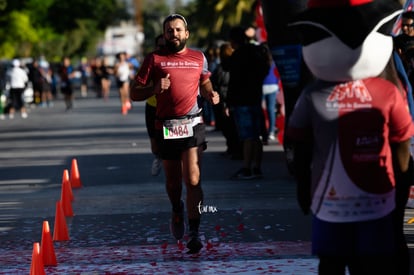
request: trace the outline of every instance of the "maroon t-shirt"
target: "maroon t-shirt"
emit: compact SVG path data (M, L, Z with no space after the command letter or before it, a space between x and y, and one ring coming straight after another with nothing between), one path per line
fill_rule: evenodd
M146 56L140 69L135 78L136 82L142 85L148 85L150 81L157 83L159 79L165 77L169 74L171 83L170 88L162 93L156 95L157 103L156 117L160 119L178 117L199 111L197 104L197 98L199 95L199 84L209 78L211 74L208 70L208 65L204 54L200 51L187 48L186 50L180 53L175 53L171 54L166 51L156 51Z

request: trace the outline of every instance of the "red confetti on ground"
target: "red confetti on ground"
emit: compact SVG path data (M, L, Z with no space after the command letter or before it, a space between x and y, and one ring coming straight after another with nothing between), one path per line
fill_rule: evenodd
M237 228L238 228L239 231L243 231L244 229L244 224L242 223L240 224L239 224Z
M195 265L189 265L185 259L196 259L204 266L208 265L209 271L218 271L214 274L232 273L237 274L277 274L290 274L313 275L317 274L317 266L318 262L316 258L310 258L311 242L265 242L243 243L222 243L207 241L204 249L198 255L188 255L184 252L180 251L170 243L164 250L160 249L164 242L154 245L94 247L81 248L69 247L56 247L59 264L57 267L46 267L45 272L50 275L71 274L98 274L113 275L136 274L137 269L142 274L148 274L161 275L168 274L168 270L175 270L171 274L187 274L194 273ZM0 248L1 255L0 260L0 275L19 274L29 274L31 250L5 250ZM177 242L177 246L184 248L186 242ZM261 260L251 260L252 256ZM275 255L283 255L281 259ZM268 254L271 250L273 254ZM301 259L302 255L306 259Z
M216 225L215 227L215 231L220 231L221 230L221 226L220 225Z
M179 250L181 251L185 249L185 248L184 244L180 241L177 241L177 245Z

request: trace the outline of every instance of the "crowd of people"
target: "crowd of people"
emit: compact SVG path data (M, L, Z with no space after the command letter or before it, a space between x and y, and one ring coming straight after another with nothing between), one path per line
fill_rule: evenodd
M6 100L0 104L0 119L8 118L13 120L15 111L20 111L23 119L28 117L27 107L38 106L36 107L47 108L54 107L54 100L61 96L65 103L66 111L70 111L74 106L75 92L79 90L80 96L84 98L91 94L99 98L103 98L106 102L109 97L112 85L118 87L118 93L121 103L121 114L126 115L132 106L129 97L129 83L139 66L139 62L137 58L122 51L116 55L115 63L110 65L108 56L99 56L92 58L83 57L74 65L71 57L67 56L63 57L60 62L50 62L43 56L32 59L14 59L1 65L1 93ZM16 79L18 73L20 83L16 84ZM18 89L24 89L16 92L15 84Z

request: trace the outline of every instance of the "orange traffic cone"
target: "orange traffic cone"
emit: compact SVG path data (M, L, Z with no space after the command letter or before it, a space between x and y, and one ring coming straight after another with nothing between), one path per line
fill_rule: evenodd
M53 244L50 232L49 225L48 221L43 221L43 228L42 233L41 246L40 248L44 266L56 266L57 262Z
M62 205L61 201L57 201L56 206L55 220L54 227L53 240L56 241L65 241L69 240L69 235L67 225L63 211Z
M70 185L69 171L68 169L64 169L63 173L62 182L62 187L64 186L64 182L68 182L67 187L70 199L72 201L74 200L74 196L72 190L71 183Z
M74 215L72 207L71 196L70 194L71 192L70 182L66 181L63 181L61 191L61 200L63 212L65 217L73 217Z
M43 263L40 251L40 244L37 242L35 242L33 246L32 258L30 270L30 275L43 275L47 274L45 272Z
M82 185L78 168L78 166L76 158L73 158L72 161L70 175L70 180L72 188L78 188L82 187Z

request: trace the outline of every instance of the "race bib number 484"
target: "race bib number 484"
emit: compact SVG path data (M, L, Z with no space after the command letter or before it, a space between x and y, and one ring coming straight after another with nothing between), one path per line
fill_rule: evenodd
M193 136L193 128L191 124L185 124L181 125L176 125L168 127L164 126L163 127L163 133L164 139L174 139L185 138Z

